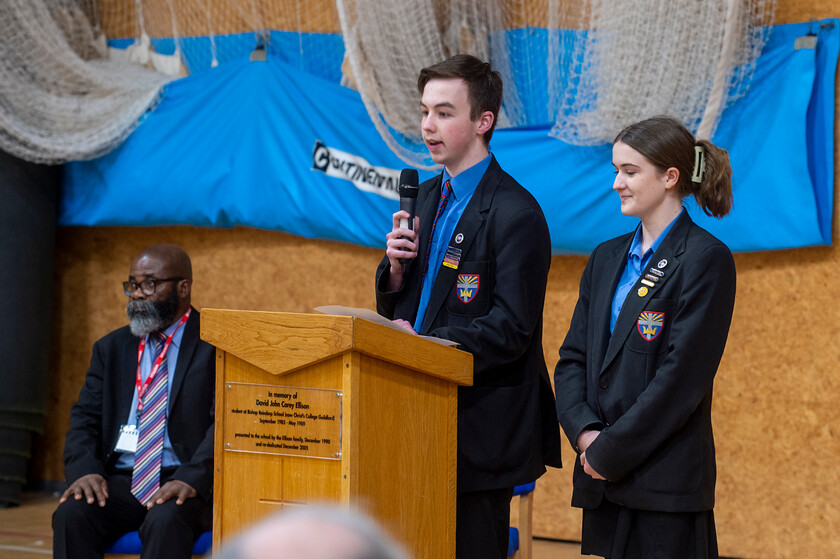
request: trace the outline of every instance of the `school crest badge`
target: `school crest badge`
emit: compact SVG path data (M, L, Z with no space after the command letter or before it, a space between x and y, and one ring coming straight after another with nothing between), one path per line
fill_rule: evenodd
M643 311L637 321L637 329L640 335L645 339L649 341L653 340L661 333L664 322L664 312Z
M457 278L456 286L458 298L464 303L468 303L474 299L479 289L479 274L459 274Z

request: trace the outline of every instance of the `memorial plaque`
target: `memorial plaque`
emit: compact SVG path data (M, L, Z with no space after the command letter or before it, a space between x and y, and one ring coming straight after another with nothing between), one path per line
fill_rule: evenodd
M233 451L288 455L327 459L341 459L341 414L342 394L340 390L241 383L226 383L225 406L224 449Z

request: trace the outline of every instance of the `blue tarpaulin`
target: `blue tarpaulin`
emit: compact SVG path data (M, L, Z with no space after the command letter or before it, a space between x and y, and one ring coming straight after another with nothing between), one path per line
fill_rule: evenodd
M270 51L266 63L235 59L168 84L161 103L116 150L96 160L66 164L60 225L153 225L186 224L217 227L241 225L277 230L308 237L381 248L397 207L396 185L399 170L407 166L390 151L372 124L358 93L336 83L337 77L316 76ZM712 141L729 151L733 169L734 209L723 219L708 218L690 202L692 217L738 252L830 244L833 199L834 83L840 34L838 20L827 20L814 48L795 49L794 40L810 32L808 23L774 26L757 64L749 92L725 110ZM612 190L611 145L580 147L549 137L550 124L495 131L490 148L503 167L535 195L547 216L554 253L588 253L598 242L633 229L636 220L620 215L618 197ZM545 95L532 91L533 114L541 115ZM432 175L421 171L421 180Z

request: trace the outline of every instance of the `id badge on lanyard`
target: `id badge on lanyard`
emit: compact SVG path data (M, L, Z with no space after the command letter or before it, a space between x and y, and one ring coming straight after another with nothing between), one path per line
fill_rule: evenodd
M121 425L120 434L115 449L117 452L134 453L137 445L139 433L136 425Z
M191 308L182 316L173 332L167 336L164 347L152 365L151 370L144 383L142 379L141 362L146 343L146 338L141 339L138 350L138 362L136 374L136 385L138 400L138 407L136 411L136 420L134 424L121 426L118 440L115 447L116 452L131 453L136 452L139 433L138 427L143 406L143 396L157 374L161 364L167 353L175 333L185 324L191 314Z

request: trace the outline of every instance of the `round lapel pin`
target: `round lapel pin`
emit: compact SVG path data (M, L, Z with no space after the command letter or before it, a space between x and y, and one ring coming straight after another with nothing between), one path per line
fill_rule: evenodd
M465 236L461 233L458 233L455 238L455 242L458 244L459 244L463 241L464 237Z
M667 259L661 259L658 264L658 268L661 269L666 267L668 263Z
M641 286L638 290L637 292L639 297L645 297L648 293L648 288L644 286Z

